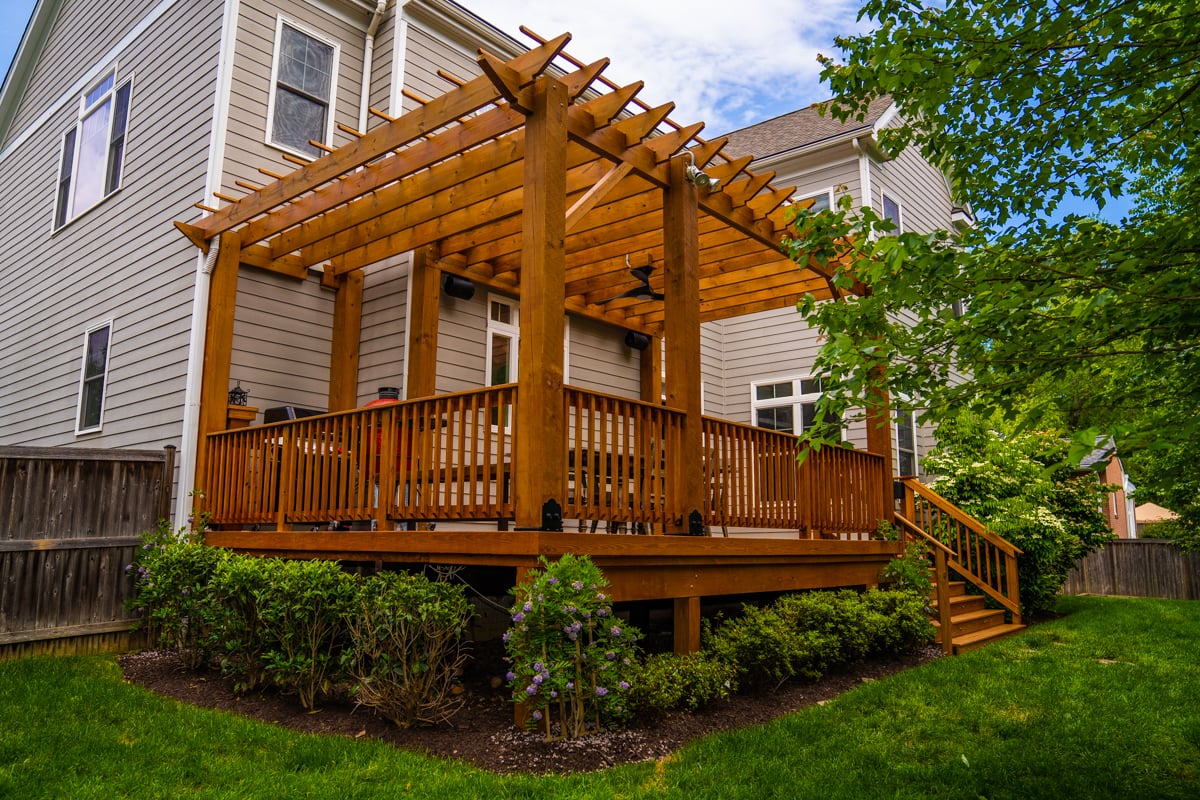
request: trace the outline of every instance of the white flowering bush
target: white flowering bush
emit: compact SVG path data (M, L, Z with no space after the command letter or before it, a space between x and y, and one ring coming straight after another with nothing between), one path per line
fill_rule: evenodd
M530 726L542 732L546 739L577 738L623 722L628 713L630 679L636 669L637 643L642 634L613 615L607 582L600 570L585 556L565 555L553 564L542 558L543 569L529 572L526 581L513 590L512 626L503 636L510 668L507 678L514 702L526 704Z

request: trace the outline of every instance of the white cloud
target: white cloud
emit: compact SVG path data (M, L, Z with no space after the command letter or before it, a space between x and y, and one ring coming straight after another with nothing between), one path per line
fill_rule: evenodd
M610 56L609 78L620 83L644 79L643 99L654 105L673 100L677 105L673 118L682 124L705 120L709 136L746 125L825 99L828 90L818 80L817 53L833 53L833 36L853 33L861 28L856 21L859 0L815 0L806 4L790 0L742 0L732 3L713 0L606 0L602 4L559 0L460 0L478 15L524 41L517 28L523 24L546 38L568 31L574 35L568 51L584 61Z

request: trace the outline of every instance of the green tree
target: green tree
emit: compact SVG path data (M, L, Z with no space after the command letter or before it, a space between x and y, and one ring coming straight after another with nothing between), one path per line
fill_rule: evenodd
M1200 16L1180 0L1161 2L1005 0L927 4L914 0L868 0L860 14L874 23L870 33L837 39L840 55L823 61L835 97L828 112L843 119L860 114L873 98L889 94L899 106L901 124L880 134L881 145L891 153L912 146L951 175L960 200L975 209L979 225L961 235L888 234L889 225L869 210L842 205L829 214L797 213L793 254L816 252L829 262L838 288L869 287L867 294L829 303L801 303L801 311L826 334L819 362L835 389L824 401L833 412L859 404L880 384L943 417L963 407L1000 408L1030 424L1049 412L1076 427L1073 456L1086 454L1100 432L1112 433L1127 456L1153 443L1183 456L1200 443L1200 159L1194 143L1200 140ZM1067 213L1068 201L1104 207L1119 196L1133 201L1120 223ZM1075 408L1053 394L1038 394L1035 387L1075 386L1074 401L1093 388L1098 394Z

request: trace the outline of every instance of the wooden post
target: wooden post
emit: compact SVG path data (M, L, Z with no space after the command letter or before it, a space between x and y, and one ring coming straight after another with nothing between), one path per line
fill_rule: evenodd
M239 233L228 231L220 234L218 255L211 275L201 384L199 422L197 434L194 484L197 490L203 492L207 478L207 435L223 429L226 422L236 300L241 247ZM197 506L202 509L204 504L198 501Z
M669 164L669 185L664 192L664 210L665 304L664 327L666 346L666 406L684 411L683 429L678 452L668 453L672 519L667 522L667 532L687 532L689 513L703 508L702 431L700 386L699 239L697 189L686 177L687 157L675 156Z
M408 326L408 369L405 399L432 397L436 392L436 376L440 291L439 280L440 272L434 264L434 253L432 247L424 247L414 251L410 268L409 290L412 299Z
M516 526L532 528L543 528L543 509L550 499L562 504L566 495L565 418L563 396L563 354L565 282L566 153L567 147L566 112L570 100L565 84L551 77L542 75L533 86L533 108L525 127L524 194L522 225L520 340L518 358L519 393L517 402L513 480Z
M662 336L652 336L646 349L640 351L640 376L641 398L644 402L662 404Z
M944 652L948 655L953 655L953 627L949 596L949 575L945 551L940 548L935 548L935 564L936 598L938 606L940 641Z
M357 407L358 393L358 371L360 348L362 305L364 278L362 270L355 270L341 276L337 279L332 332L328 402L328 411L348 410Z
M673 631L674 635L674 652L679 655L683 655L699 651L700 647L701 614L699 597L683 597L674 599Z
M885 389L871 390L866 403L867 451L883 457L883 484L882 489L883 499L883 518L891 523L895 522L895 505L893 485L893 456L892 439L893 423L889 396Z

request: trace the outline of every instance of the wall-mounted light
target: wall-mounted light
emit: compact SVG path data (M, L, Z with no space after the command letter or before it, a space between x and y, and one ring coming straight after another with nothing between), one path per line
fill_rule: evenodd
M686 151L691 163L685 168L685 178L699 188L709 191L714 191L721 180L712 177L701 170L695 165L693 152Z
M443 275L442 286L443 292L451 297L464 300L469 300L473 297L475 289L475 285L470 279L447 273Z
M632 349L640 351L645 350L649 345L651 341L651 337L645 334L635 331L630 330L625 334L624 341L625 345Z
M249 393L245 388L241 387L239 379L236 386L228 391L228 405L247 406Z

